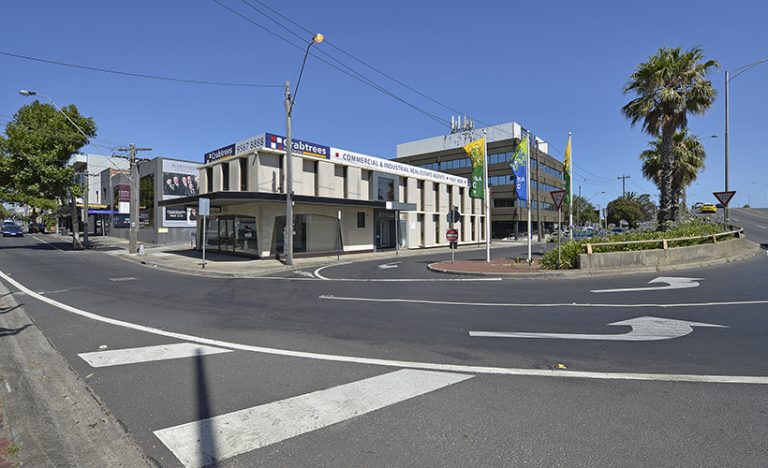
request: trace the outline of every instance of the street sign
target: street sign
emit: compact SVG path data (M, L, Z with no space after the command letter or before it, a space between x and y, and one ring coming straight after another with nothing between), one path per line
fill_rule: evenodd
M200 199L199 197L199 203L198 214L202 216L209 216L210 214L210 199L201 197Z
M458 231L454 229L448 229L446 233L446 238L449 242L453 243L458 241Z
M551 196L556 208L560 209L564 200L566 191L564 190L555 190L557 191L553 191L549 192Z
M713 192L713 194L717 199L724 207L728 207L729 202L733 197L737 191L724 191L722 192Z
M458 209L459 208L454 207L451 211L448 212L447 219L448 223L452 224L461 222L462 218L462 216Z

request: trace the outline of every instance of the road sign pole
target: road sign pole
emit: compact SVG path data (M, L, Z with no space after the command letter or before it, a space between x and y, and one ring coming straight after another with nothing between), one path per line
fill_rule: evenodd
M204 270L206 263L205 257L206 247L206 216L202 216L202 267Z

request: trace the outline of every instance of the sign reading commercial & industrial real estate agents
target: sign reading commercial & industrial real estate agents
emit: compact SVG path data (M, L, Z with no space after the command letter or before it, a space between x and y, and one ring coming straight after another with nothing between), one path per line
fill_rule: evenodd
M328 160L334 163L374 171L384 171L406 177L417 177L439 183L448 183L469 186L469 181L465 178L414 166L386 159L354 152L339 148L322 145L298 139L292 139L292 151L294 155ZM268 133L258 135L204 154L204 160L206 164L224 158L261 148L284 151L286 142L284 137Z

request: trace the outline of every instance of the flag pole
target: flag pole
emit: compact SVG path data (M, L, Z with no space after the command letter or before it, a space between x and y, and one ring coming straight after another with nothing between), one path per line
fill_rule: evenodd
M526 176L527 198L527 204L528 208L527 213L527 242L528 254L527 259L529 263L532 261L532 239L531 235L532 227L532 186L530 182L530 144L531 134L529 131L527 137L529 142L526 146Z
M568 144L571 150L570 153L569 167L567 168L569 176L568 190L569 202L569 237L572 241L573 237L573 232L574 228L573 223L573 177L572 173L573 161L573 154L571 143L571 139L572 133L570 132L567 134L569 135Z
M487 139L487 130L483 130L484 138L483 136L484 146L484 191L485 213L485 226L486 248L486 262L490 262L490 235L491 231L490 208L490 195L488 179L488 162Z

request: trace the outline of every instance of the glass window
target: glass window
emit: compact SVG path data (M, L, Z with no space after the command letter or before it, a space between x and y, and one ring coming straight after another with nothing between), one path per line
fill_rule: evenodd
M365 228L365 212L357 212L357 228Z
M229 182L229 162L225 162L221 164L222 174L222 190L227 191L230 189Z
M377 199L381 201L395 201L395 183L394 179L387 178L383 177L378 177L378 185L377 183L378 190Z
M154 223L154 207L155 199L154 194L155 192L154 177L153 173L140 178L139 199L139 215L141 224L139 225L142 227L152 227Z
M240 191L248 191L248 158L239 158L240 178Z

